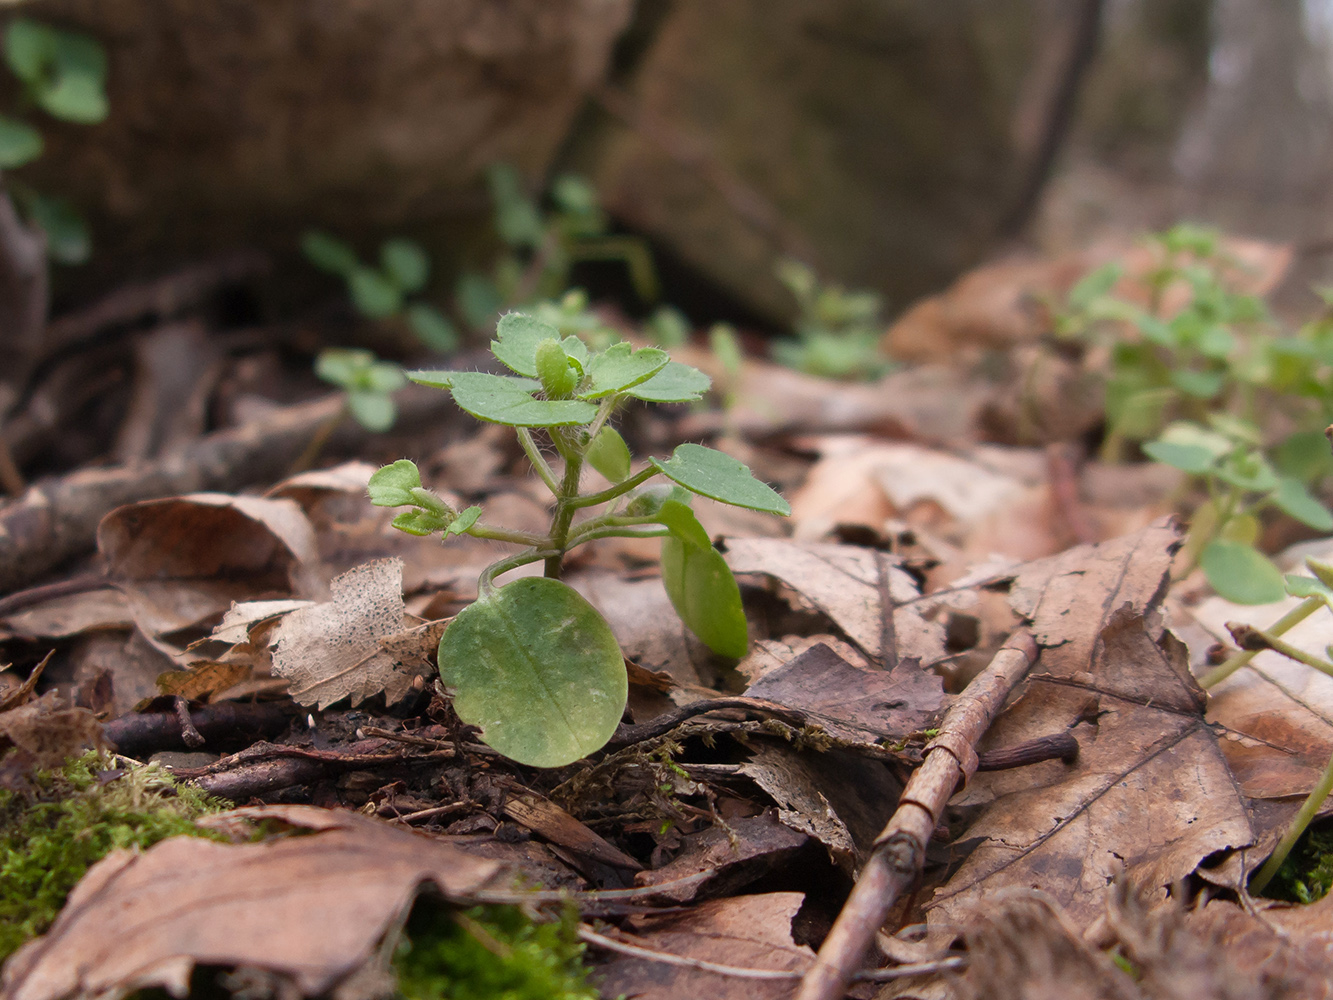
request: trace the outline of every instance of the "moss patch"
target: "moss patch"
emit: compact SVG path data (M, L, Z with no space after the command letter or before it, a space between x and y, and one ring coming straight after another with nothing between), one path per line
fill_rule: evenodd
M1312 827L1302 836L1279 870L1265 895L1294 902L1307 903L1313 902L1325 896L1333 885L1333 825L1323 823Z
M115 848L146 847L166 838L182 834L227 839L196 827L195 818L230 808L231 804L174 781L166 771L155 765L113 769L113 760L93 752L70 760L62 771L36 773L31 790L22 793L0 790L0 962L25 942L49 928L73 887L91 866Z
M576 938L577 916L571 908L557 922L537 923L515 906L485 906L456 911L422 900L415 908L394 958L400 995L411 1000L495 1000L596 1000L598 993L586 981L587 972L582 963L583 946Z

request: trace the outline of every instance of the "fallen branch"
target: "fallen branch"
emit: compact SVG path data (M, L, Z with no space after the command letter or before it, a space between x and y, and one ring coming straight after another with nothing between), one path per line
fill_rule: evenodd
M811 968L804 976L795 1000L841 1000L862 963L875 937L901 893L915 882L924 863L925 849L951 796L976 771L978 760L974 746L988 728L1014 687L1028 671L1039 653L1034 638L1025 628L1015 633L952 705L940 726L939 735L928 744L922 764L909 778L894 815L876 840L870 857Z

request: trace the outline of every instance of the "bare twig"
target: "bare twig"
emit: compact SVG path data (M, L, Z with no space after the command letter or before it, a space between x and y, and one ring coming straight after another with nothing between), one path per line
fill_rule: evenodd
M974 745L989 727L1011 691L1031 667L1039 652L1034 639L1025 628L1015 633L949 709L920 766L910 778L892 818L876 840L869 859L810 970L805 975L795 1000L840 1000L863 961L876 934L901 893L916 880L924 862L925 848L951 795L974 774L978 761Z

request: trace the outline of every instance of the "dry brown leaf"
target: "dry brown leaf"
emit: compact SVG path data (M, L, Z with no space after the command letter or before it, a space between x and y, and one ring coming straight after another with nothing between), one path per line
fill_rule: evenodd
M133 621L125 596L117 590L108 587L54 598L16 612L3 619L0 628L13 636L31 640L69 638L86 632L130 628Z
M61 766L68 757L82 750L102 745L101 727L91 712L86 709L67 705L56 691L50 691L35 700L0 713L0 787L13 787L14 782L33 769L48 769Z
M1081 746L1075 764L1052 761L1019 769L975 775L961 802L986 805L961 839L979 844L929 903L932 920L953 920L971 901L1006 886L1039 887L1058 901L1076 923L1085 927L1104 908L1107 886L1123 871L1155 900L1212 854L1247 847L1254 839L1244 804L1212 731L1203 720L1204 696L1190 676L1182 645L1162 629L1158 608L1179 534L1164 524L1125 539L1076 549L1021 572L1012 590L1015 607L1029 619L1042 651L1023 696L997 719L983 743L986 750L1072 729Z
M296 610L284 617L273 633L273 671L290 681L290 693L299 703L321 708L350 695L353 706L382 691L390 705L402 699L411 688L414 678L429 673L430 634L407 621L402 596L402 562L394 557L366 563L335 578L330 585L332 599L328 602Z
M657 885L708 872L708 877L703 880L662 890L661 898L683 903L695 899L707 886L707 895L714 896L731 893L792 862L808 841L807 837L766 811L758 815L731 819L725 826L715 825L685 836L680 851L670 863L651 871L637 873L634 880L639 885Z
M791 924L804 899L802 893L784 892L745 896L703 903L681 914L641 919L636 936L621 935L620 939L652 949L725 965L802 972L814 958L812 950L792 940ZM686 998L707 998L711 1000L781 1000L794 994L795 981L755 981L617 955L599 968L600 989L604 996L632 995L637 1000L682 1000Z
M5 1000L64 1000L69 997L93 997L158 986L185 997L195 964L252 967L280 975L307 996L323 995L370 962L386 932L410 905L422 884L433 884L448 900L462 902L501 874L501 864L472 856L441 840L424 837L349 813L290 806L238 811L230 815L245 819L277 818L314 831L302 836L283 836L261 843L225 844L188 836L163 841L141 854L118 850L93 867L76 887L50 932L22 948L5 966L0 996Z

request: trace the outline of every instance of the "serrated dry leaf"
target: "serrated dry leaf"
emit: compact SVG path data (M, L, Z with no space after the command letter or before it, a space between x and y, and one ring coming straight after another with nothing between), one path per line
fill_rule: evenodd
M407 621L402 594L403 561L393 558L371 561L346 572L330 582L332 601L293 611L285 617L274 632L273 671L290 681L292 698L305 705L315 704L321 709L344 697L351 697L353 706L382 691L390 705L405 697L415 678L429 672L430 636Z

